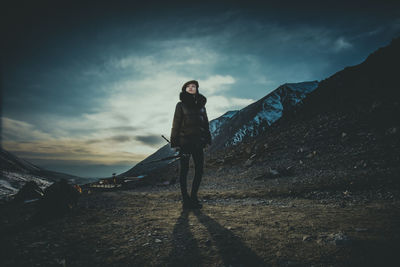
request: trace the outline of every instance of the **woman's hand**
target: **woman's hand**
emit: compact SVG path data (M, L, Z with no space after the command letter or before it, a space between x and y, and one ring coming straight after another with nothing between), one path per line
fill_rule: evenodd
M176 152L178 152L182 149L179 147L175 147L174 150Z

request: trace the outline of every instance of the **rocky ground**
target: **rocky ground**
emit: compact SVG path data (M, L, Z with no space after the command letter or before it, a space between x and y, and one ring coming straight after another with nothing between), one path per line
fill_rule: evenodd
M274 265L278 266L301 265L334 266L352 265L375 266L389 266L397 262L397 248L400 241L400 195L397 190L386 188L350 191L318 190L296 192L285 189L279 190L277 185L286 178L254 180L250 183L242 183L245 174L235 174L236 170L232 169L222 175L205 174L199 195L204 205L203 210L183 211L181 207L179 186L175 184L166 186L150 186L127 190L96 192L81 196L77 205L67 214L62 217L47 219L43 222L32 223L30 219L35 207L34 202L19 207L2 205L2 215L1 266L180 266L253 266Z

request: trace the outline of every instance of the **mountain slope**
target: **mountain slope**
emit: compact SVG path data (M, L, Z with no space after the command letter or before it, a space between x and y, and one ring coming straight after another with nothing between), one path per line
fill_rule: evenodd
M146 175L151 172L160 168L164 167L170 163L173 159L169 160L161 161L153 163L148 163L151 161L156 160L174 155L174 150L172 149L171 148L169 144L166 144L148 157L143 160L127 171L116 176L119 177L130 177L142 175Z
M229 111L225 113L219 117L210 121L209 126L212 138L213 139L218 135L220 134L220 130L224 124L228 121L240 111L236 110L233 110L235 111Z
M303 106L298 108L298 113L301 110L303 117L309 117L322 112L345 112L364 111L372 109L375 110L371 115L383 108L390 111L392 106L395 112L400 98L400 91L398 83L398 79L400 63L400 37L393 39L388 46L379 48L368 56L365 61L358 65L347 67L326 79L322 80L319 85L317 90L311 93L304 102ZM393 118L394 113L389 113L385 120ZM381 113L378 117L383 118Z
M213 139L213 143L212 150L214 151L226 146L235 145L247 138L257 136L259 133L264 131L284 114L289 111L294 107L300 105L305 97L317 87L319 81L308 81L310 82L290 83L283 84L273 91L259 100L247 106L239 111L227 122L222 125L218 130L219 134Z
M233 169L237 172L246 174L243 179L258 177L271 187L278 186L282 188L284 183L289 192L320 190L342 190L346 192L368 188L380 189L385 188L398 189L400 185L398 178L400 173L400 101L397 77L400 51L400 38L395 38L387 47L381 48L367 57L365 61L357 65L345 68L319 83L318 87L304 99L304 103L285 114L266 131L254 138L250 138L237 146L232 146L216 152L208 163L208 171Z
M35 181L41 188L45 188L54 182L64 178L73 183L83 183L88 182L88 179L63 173L47 170L37 166L23 159L19 158L13 154L1 148L0 149L0 168L1 172L0 185L0 198L14 194L28 181Z

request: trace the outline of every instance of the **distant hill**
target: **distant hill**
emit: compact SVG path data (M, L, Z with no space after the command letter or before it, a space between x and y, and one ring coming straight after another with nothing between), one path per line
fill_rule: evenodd
M64 178L75 184L80 184L87 183L89 180L85 178L44 169L18 157L0 147L0 168L1 172L0 183L0 198L6 197L15 193L28 181L34 180L40 187L44 188L55 182Z

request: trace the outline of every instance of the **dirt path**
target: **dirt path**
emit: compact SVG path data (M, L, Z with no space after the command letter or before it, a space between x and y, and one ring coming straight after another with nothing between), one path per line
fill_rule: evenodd
M273 198L246 195L241 191L202 191L200 195L204 202L204 209L196 211L182 212L178 187L167 190L145 189L138 191L122 191L95 193L81 197L78 206L67 216L55 219L43 224L24 229L15 234L11 234L2 240L2 266L164 266L243 266L272 265L285 266L302 264L323 266L364 265L388 265L397 258L397 245L400 239L400 208L398 200L380 199L360 201L350 198L338 202L336 198L308 199L291 197Z

